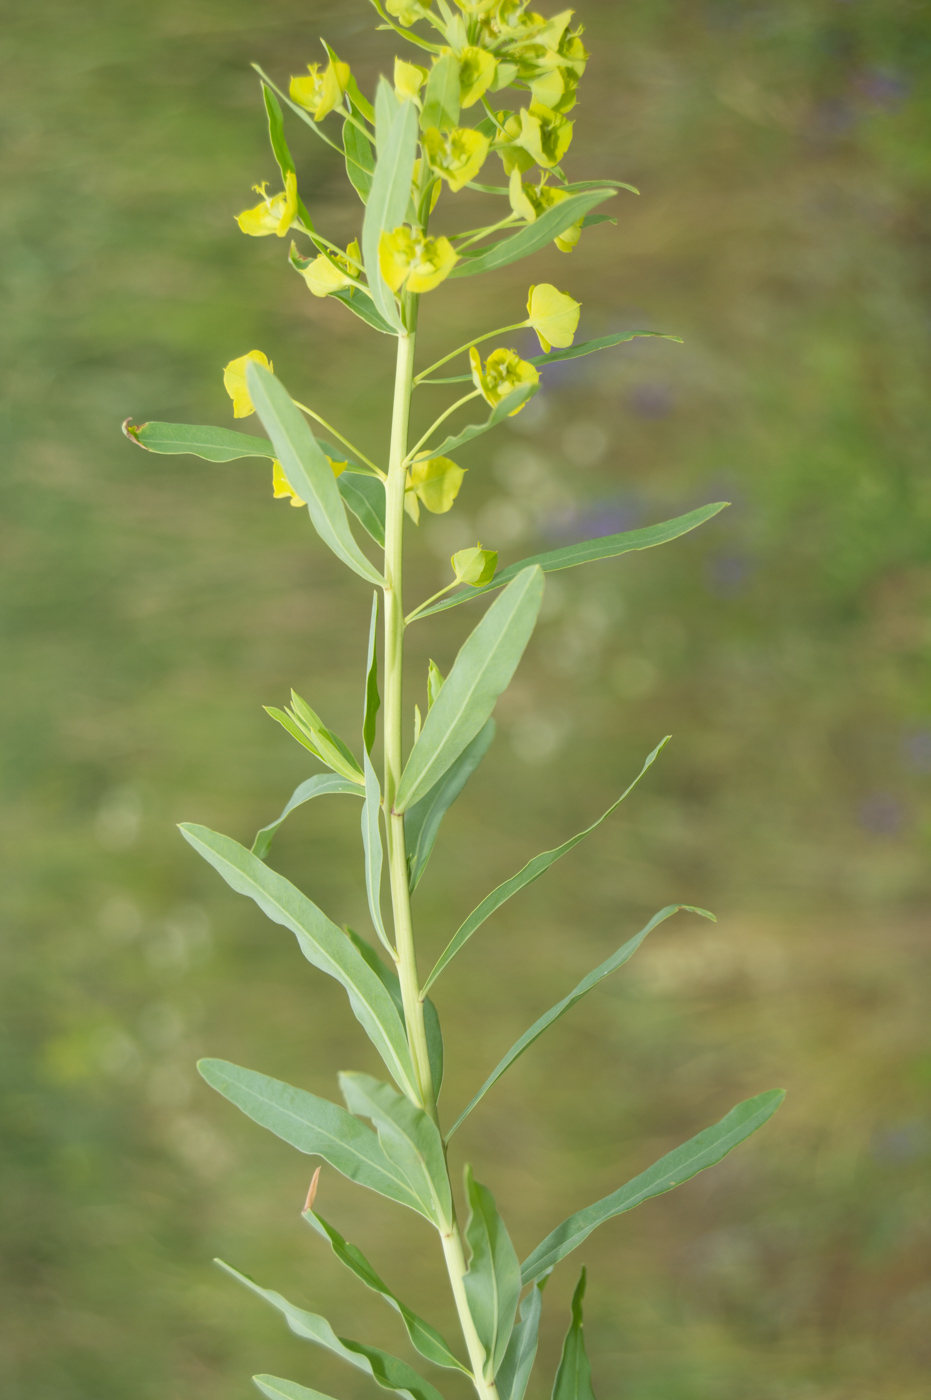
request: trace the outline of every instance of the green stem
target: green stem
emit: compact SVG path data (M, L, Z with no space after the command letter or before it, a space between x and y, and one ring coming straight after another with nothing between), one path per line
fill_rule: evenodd
M439 416L406 456L403 463L405 467L413 460L423 446L441 424L454 412L468 401L481 396L481 391L476 389L455 402Z
M525 321L493 330L467 342L445 356L417 375L413 382L415 386L436 370L444 365L461 353L486 340L526 326L529 322Z
M319 424L346 447L382 481L386 480L385 474L366 456L336 429L309 407L295 400L295 406Z

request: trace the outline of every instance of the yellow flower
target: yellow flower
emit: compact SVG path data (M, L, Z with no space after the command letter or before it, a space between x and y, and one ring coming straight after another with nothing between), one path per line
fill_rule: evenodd
M422 231L402 225L390 233L382 233L379 243L379 264L383 278L393 292L398 292L404 284L410 293L422 293L434 289L449 273L459 258L446 237L426 237Z
M498 556L496 551L482 549L480 543L476 546L458 551L451 558L451 563L457 582L479 587L491 582L496 571Z
M235 418L243 418L252 415L255 411L246 383L246 366L248 361L254 361L273 371L273 366L264 353L258 350L252 350L245 355L228 363L223 370L224 387L233 401L233 413Z
M386 0L386 7L388 14L397 19L401 25L408 27L426 15L426 7L417 0Z
M322 73L320 64L308 65L308 74L291 78L289 91L292 100L310 112L314 121L318 122L341 103L343 95L350 79L350 64L331 59Z
M432 168L447 181L452 192L457 192L477 175L487 155L489 147L489 139L473 128L456 128L448 132L442 132L434 126L423 132L422 143Z
M530 222L570 196L566 191L543 184L536 186L521 183L519 170L515 168L510 175L510 200L513 211ZM582 223L581 219L558 234L553 240L559 250L569 253L578 242L581 235Z
M493 55L483 48L468 45L462 51L460 58L460 99L462 108L468 108L480 99L495 80L497 63Z
M267 195L265 182L252 188L262 196L262 202L253 208L242 212L236 218L242 232L250 236L265 236L273 234L283 238L291 226L297 212L297 185L295 172L288 172L285 179L285 190L271 197Z
M532 101L529 109L522 109L520 113L520 134L515 140L514 144L524 149L532 158L535 163L545 169L551 168L559 163L571 144L573 124L562 115L536 101Z
M450 510L459 492L465 471L447 457L436 457L415 462L408 472L405 495L405 508L416 524L419 520L419 500L431 513L440 514Z
M290 504L294 507L299 507L307 504L297 494L290 485L279 460L273 458L273 494L275 499L290 498ZM335 461L328 457L327 459L336 478L347 468L348 463Z
M428 74L427 70L419 65L412 64L396 57L394 63L394 85L396 94L403 100L409 100L416 97Z
M498 348L489 355L483 369L478 351L474 346L469 350L473 381L488 403L494 408L513 391L523 384L539 384L539 373L535 366L520 358L516 351L505 348ZM526 404L522 403L507 416L515 416Z
M552 284L541 284L530 288L528 299L528 323L537 334L542 350L547 354L554 346L564 348L571 345L579 322L580 304L567 294L559 292Z
M361 257L358 241L354 241L348 245L345 258L335 253L328 256L321 254L305 267L297 267L312 294L318 297L323 297L351 285L360 277Z

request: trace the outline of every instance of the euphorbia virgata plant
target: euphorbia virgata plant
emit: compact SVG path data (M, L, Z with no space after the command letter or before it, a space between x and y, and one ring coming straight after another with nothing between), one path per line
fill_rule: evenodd
M257 415L268 438L222 428L147 422L124 430L149 452L194 454L218 463L251 456L270 459L273 494L307 510L315 537L372 591L371 628L358 642L365 714L359 745L328 727L302 696L269 713L326 769L304 780L250 848L198 825L182 825L183 836L238 891L294 934L307 961L343 985L353 1012L384 1062L387 1079L350 1071L338 1076L344 1106L219 1059L200 1063L203 1078L259 1124L368 1189L422 1216L435 1228L462 1336L448 1340L408 1306L316 1208L318 1166L303 1214L345 1267L395 1309L413 1347L430 1366L466 1373L482 1400L522 1400L535 1360L545 1284L552 1270L602 1224L717 1162L770 1117L784 1097L779 1089L759 1093L605 1198L576 1210L520 1261L490 1190L465 1166L462 1202L457 1204L450 1164L449 1140L503 1074L554 1022L631 957L653 928L686 906L664 907L519 1038L464 1108L440 1112L444 1038L430 991L458 952L499 907L574 847L624 799L665 747L660 742L618 801L586 830L536 857L486 897L453 934L432 971L419 968L412 901L447 812L492 744L495 705L521 660L539 614L546 574L667 542L699 526L723 508L718 502L654 526L577 543L506 565L480 542L453 555L449 581L436 595L404 607L403 536L427 513L452 510L466 477L454 456L462 446L523 411L554 361L600 352L647 332L627 332L576 344L580 303L554 284L533 284L506 326L477 333L430 366L417 367L418 316L433 314L449 280L492 273L555 245L572 254L586 226L606 220L596 209L628 187L615 180L571 182L563 167L573 136L572 111L588 55L571 9L547 18L528 9L526 0L374 1L382 25L410 46L368 100L345 62L324 43L326 61L291 79L287 94L258 70L281 189L257 185L258 202L237 217L243 234L286 239L298 295L331 298L396 344L395 387L383 453L374 461L281 383L266 352L255 349L232 359L223 372L235 419ZM268 864L277 827L303 802L341 795L361 803L361 855L373 938L342 928ZM343 248L324 236L302 200L285 130L282 102L305 128L340 152L361 203L359 235ZM410 1400L439 1400L441 1389L405 1362L375 1346L335 1335L330 1323L229 1268L229 1272L282 1313L291 1329ZM429 666L424 711L403 712L402 691L405 633L421 619L464 604L484 612L446 671ZM583 1268L553 1386L554 1400L592 1400L592 1384L583 1338ZM500 215L484 226L436 236L429 224L439 198L468 226L475 191L499 201ZM409 428L412 396L455 385L433 424L412 443ZM255 1381L266 1396L314 1400L317 1390L264 1374ZM507 340L520 327L535 331L541 353L525 359ZM381 771L372 758L381 729Z

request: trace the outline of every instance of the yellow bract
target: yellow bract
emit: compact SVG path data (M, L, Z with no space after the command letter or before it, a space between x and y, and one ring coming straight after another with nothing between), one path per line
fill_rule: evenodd
M325 297L331 293L352 285L359 277L361 266L361 256L358 241L354 241L348 245L345 258L335 253L328 256L321 254L306 267L298 269L312 294L318 297Z
M483 48L468 45L460 54L460 99L462 108L468 108L480 99L495 80L497 63L493 55Z
M422 293L432 290L448 275L457 261L457 254L446 237L427 237L419 230L402 225L390 233L382 233L379 243L379 265L384 280L393 292L398 292L404 285L410 293Z
M262 196L262 202L253 208L244 211L237 216L237 221L242 232L250 236L267 236L273 234L283 238L292 225L297 211L297 185L295 172L288 172L285 179L285 190L271 197L267 195L266 188L267 182L252 187Z
M566 191L542 183L536 186L521 183L520 170L515 168L510 174L510 200L513 211L531 222L570 196ZM571 252L581 236L582 220L580 219L554 238L554 243L563 252Z
M279 460L273 458L273 493L275 499L289 498L292 507L301 507L307 503L299 497L290 484ZM349 466L347 461L339 462L327 457L336 478Z
M246 383L246 368L248 361L254 361L273 371L273 366L264 353L258 350L252 350L245 355L228 363L223 370L224 387L233 401L233 413L235 418L243 418L252 415L255 411Z
M414 463L408 472L405 496L405 510L417 524L419 520L419 501L432 513L438 514L450 511L459 491L466 471L447 457L436 457Z
M428 75L427 69L395 57L394 66L394 85L397 95L405 100L415 98Z
M427 11L427 7L415 0L386 0L386 7L388 14L397 19L405 27L412 25L419 19L423 18Z
M451 563L457 582L479 587L491 582L496 571L498 556L497 551L485 550L479 545L458 551L451 558Z
M528 299L528 323L537 334L542 350L547 354L554 346L564 348L571 345L579 322L580 304L567 294L560 292L551 284L541 284L530 288Z
M514 139L514 144L526 151L537 165L547 170L558 164L568 149L572 139L573 123L567 120L564 116L539 102L532 101L529 109L522 109L520 113L520 134Z
M447 181L452 192L458 192L478 174L489 150L489 139L476 130L469 128L456 128L448 132L441 132L437 127L430 127L423 133L422 144L432 168Z
M488 403L494 408L505 398L522 384L539 384L539 373L535 366L520 358L516 351L505 348L498 348L489 355L483 369L477 348L473 347L469 350L473 381ZM507 416L515 416L526 404L522 403Z
M309 111L314 121L318 122L340 104L350 77L350 64L331 59L322 73L320 64L308 65L308 74L291 78L289 91L292 100Z

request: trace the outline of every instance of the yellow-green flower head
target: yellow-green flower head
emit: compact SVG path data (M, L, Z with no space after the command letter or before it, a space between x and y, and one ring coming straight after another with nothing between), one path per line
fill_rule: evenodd
M462 51L460 58L460 99L462 108L469 108L482 97L495 80L498 66L497 62L493 55L481 47L467 46Z
M408 27L420 19L424 18L428 10L428 6L420 3L419 0L386 0L386 7L388 14L397 19L402 26Z
M415 462L408 471L405 493L405 508L415 523L419 522L419 501L429 512L436 514L446 513L451 509L460 489L466 471L447 457L435 457Z
M470 350L470 360L473 381L488 403L494 408L513 391L524 384L539 384L539 373L535 366L520 358L516 351L505 348L498 348L489 355L483 369L478 351L474 346ZM526 404L522 403L509 416L515 416Z
M447 181L452 192L457 192L477 176L489 151L489 139L475 129L458 127L448 132L441 132L437 127L430 127L422 135L422 145L431 166L441 177Z
M308 74L291 78L289 92L293 101L310 112L314 121L318 122L340 104L350 78L350 64L331 59L323 72L320 64L308 64Z
M456 0L457 6L470 18L478 18L488 15L499 6L501 0Z
M420 230L401 225L390 233L382 233L379 243L379 264L383 278L393 292L398 292L404 285L409 292L417 294L432 290L444 280L458 260L457 254L446 237L428 237Z
M300 507L306 504L292 488L278 459L273 459L272 465L273 471L273 493L274 499L289 499L292 507ZM336 478L347 468L348 463L335 461L327 458Z
M403 100L409 100L417 97L421 87L428 77L428 69L395 57L394 65L394 86L396 94Z
M567 294L560 292L551 284L541 284L530 288L528 299L528 323L537 334L542 349L546 354L554 347L564 348L571 345L578 325L581 305Z
M451 558L451 563L457 582L479 587L491 582L496 571L498 556L496 551L482 549L479 545L458 551Z
M569 197L567 191L541 183L537 186L521 183L519 170L513 169L510 178L510 200L513 211L530 222L534 221L549 209ZM582 220L580 219L554 238L554 242L561 252L571 252L581 236Z
M346 257L335 254L328 256L321 254L306 266L298 269L312 294L318 297L323 297L352 285L359 278L361 267L361 255L358 241L354 241L347 246Z
M532 101L529 109L522 109L520 113L520 133L513 142L528 153L536 164L545 169L551 168L559 163L568 149L572 139L573 124L562 115L536 101Z
M262 196L262 203L237 215L237 222L242 232L250 236L266 236L274 234L283 238L291 227L297 212L297 187L296 174L292 171L287 174L285 180L285 190L269 198L266 189L267 182L254 186L254 190Z
M248 361L254 361L273 371L273 366L264 353L258 350L252 350L245 355L230 362L224 367L223 374L224 387L233 402L233 413L235 418L242 418L252 415L255 411L246 383L246 367Z

